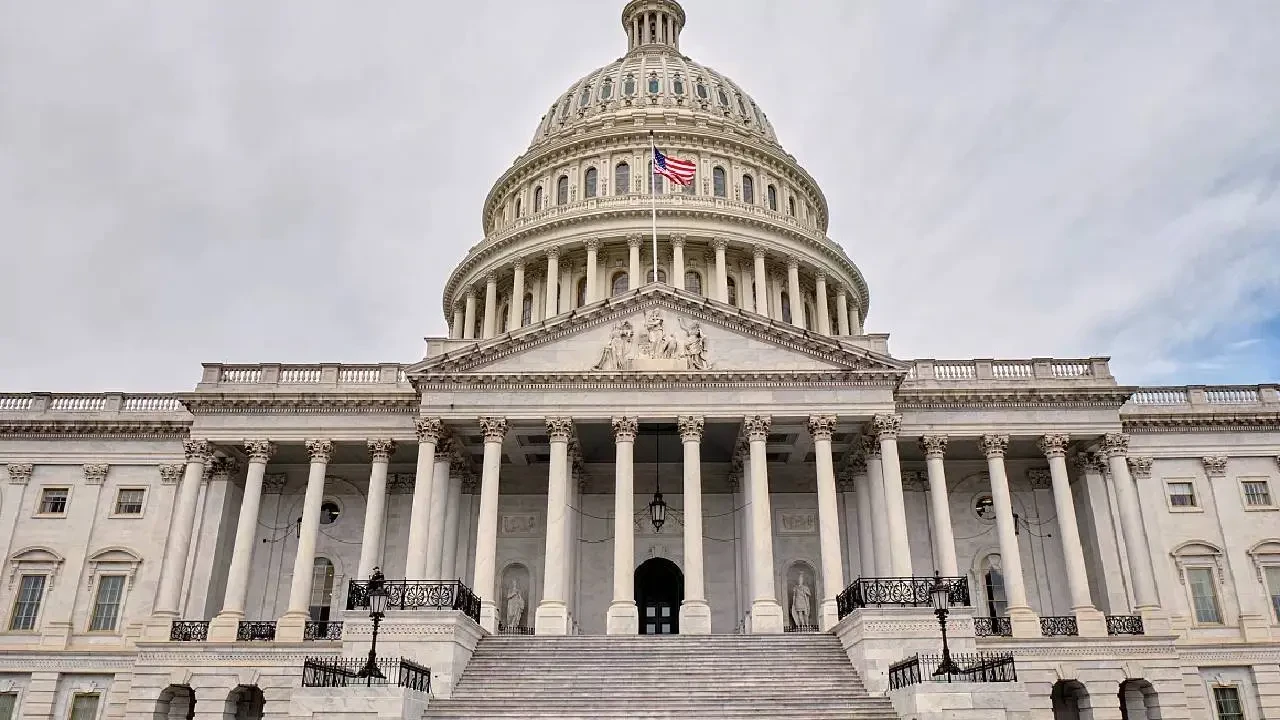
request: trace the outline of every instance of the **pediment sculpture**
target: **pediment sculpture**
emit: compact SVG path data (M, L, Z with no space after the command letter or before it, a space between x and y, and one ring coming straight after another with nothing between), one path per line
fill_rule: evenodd
M635 370L640 371L685 370L706 370L712 368L707 356L707 341L698 322L677 318L683 339L668 331L662 310L654 309L645 314L642 329L638 338L631 320L623 320L614 325L592 370L601 371Z

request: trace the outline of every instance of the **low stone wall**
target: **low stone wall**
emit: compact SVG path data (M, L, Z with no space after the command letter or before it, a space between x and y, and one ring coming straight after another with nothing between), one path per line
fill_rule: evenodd
M869 691L874 694L884 694L888 689L888 671L892 664L916 654L940 654L942 649L941 628L932 608L885 607L858 609L841 620L833 630L838 638ZM947 621L950 650L954 653L972 653L976 651L971 608L953 608Z
M450 698L455 678L460 677L484 632L477 623L459 611L418 609L414 610L388 610L380 624L377 651L379 657L404 657L431 669L432 697ZM366 610L344 611L343 620L342 655L347 658L367 655L372 637L372 622Z
M303 688L294 693L290 703L290 720L401 720L405 718L421 718L427 707L429 698L426 694L404 688L380 686L367 688L359 687L331 688Z
M890 691L888 695L898 715L905 720L1032 720L1030 700L1022 683L942 683L926 682Z

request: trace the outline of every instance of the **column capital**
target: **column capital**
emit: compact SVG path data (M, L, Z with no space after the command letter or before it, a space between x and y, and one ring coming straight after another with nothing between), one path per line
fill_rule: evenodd
M1128 454L1129 438L1128 434L1118 433L1109 433L1104 436L1102 446L1102 450L1107 458L1124 456Z
M184 466L180 464L165 464L157 466L161 476L161 481L162 485L176 485L181 479L184 470ZM8 465L12 482L14 482L13 477L13 471L14 465ZM30 476L29 469L26 477ZM31 468L28 464L27 468Z
M815 270L813 273L815 284L820 284L825 286L827 281L828 277L825 271L821 270Z
M712 239L711 244L714 250L723 251L727 249L729 245L729 240L722 236L717 236Z
M634 417L629 417L622 416L612 418L611 423L615 442L634 442L638 430L638 419Z
M512 265L513 270L523 270L526 266L527 262L527 258L524 256L520 256L515 258Z
M835 428L839 418L835 415L811 415L808 420L807 425L808 430L814 440L831 440Z
M1026 471L1026 478L1032 489L1047 489L1052 487L1052 474L1049 468L1039 467L1041 468L1031 468Z
M491 270L485 274L486 285L492 285L496 286L498 279L498 272L495 270Z
M794 270L798 270L799 266L799 259L794 256L787 256L785 260L785 264L788 270L789 271Z
M442 420L437 417L418 417L415 421L415 430L420 443L429 442L434 443L438 443L444 432L444 428Z
M369 439L367 442L367 447L372 461L376 462L381 461L389 461L390 457L394 452L396 445L395 441L391 439Z
M598 251L602 244L601 238L597 237L587 239L584 243L585 249L589 251Z
M879 440L875 435L864 434L866 435L861 435L859 439L861 446L862 455L865 461L873 458L877 460L881 457L881 448Z
M678 416L678 422L679 432L683 442L695 442L700 441L703 435L704 427L704 418L700 416Z
M569 440L573 433L574 428L572 418L566 417L549 417L545 419L545 425L550 441L554 442L558 441L565 442Z
M874 432L878 440L882 440L897 438L901 430L902 419L900 415L892 414L880 414L873 417L873 426Z
M13 463L6 466L8 472L10 484L19 485L25 485L29 481L33 471L33 465L29 463ZM171 465L169 466L161 466L161 468L170 467L177 468L178 478L181 474L182 470L182 465Z
M682 233L670 234L670 241L673 247L678 247L682 248L686 245L687 235Z
M486 442L501 442L504 438L509 429L509 425L505 417L487 416L478 418L484 438Z
M846 466L847 471L853 476L866 474L868 469L866 456L861 454L857 454L849 457Z
M87 485L101 485L105 482L109 469L109 464L84 464L82 470L84 479Z
M1010 435L989 434L981 436L979 440L980 447L987 458L990 459L998 457L1003 458L1007 451L1010 440Z
M1048 458L1061 457L1065 457L1067 448L1070 442L1070 436L1067 434L1046 434L1037 441L1037 446L1042 453Z
M474 302L476 298L476 288L472 285L468 284L465 289L465 296L464 300L469 300Z
M551 246L545 250L545 254L548 259L558 259L561 253L561 250L559 246Z
M326 439L311 439L305 441L305 445L308 451L311 462L315 463L319 462L328 463L332 457L333 449L333 441Z
M184 451L185 457L187 462L196 462L207 463L211 457L212 451L210 443L206 440L200 439L190 439L183 442Z
M940 458L944 457L949 441L949 437L945 435L925 435L920 438L919 443L922 450L927 458Z
M766 247L762 245L752 245L752 250L754 258L766 258L768 254Z
M238 469L238 463L234 458L226 457L213 456L205 468L206 476L206 480L216 477L225 480Z
M451 463L455 458L456 454L454 450L452 442L446 441L437 445L434 455L434 460L436 463L447 462Z
M1217 456L1203 456L1202 461L1207 477L1212 478L1226 477L1228 457L1223 455Z
M1135 478L1149 478L1151 475L1154 459L1150 457L1134 456L1127 459L1131 474Z
M771 425L771 416L753 415L755 416L747 416L744 421L744 426L750 441L762 441L767 440Z
M275 445L269 441L264 439L245 441L244 446L250 462L259 462L264 463L268 462L273 455L276 449Z
M642 246L644 242L644 236L640 234L631 234L627 236L627 244L629 248L638 248Z

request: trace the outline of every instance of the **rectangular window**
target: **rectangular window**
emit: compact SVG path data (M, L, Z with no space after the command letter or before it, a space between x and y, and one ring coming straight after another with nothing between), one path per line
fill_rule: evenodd
M42 492L39 510L39 514L54 515L60 515L65 514L69 495L69 488L45 488Z
M42 599L46 580L45 575L23 575L15 601L10 624L10 630L26 631L34 630Z
M119 615L125 580L125 575L104 575L99 577L97 593L89 631L110 631L115 630Z
M1242 485L1246 507L1272 507L1273 503L1267 480L1243 480Z
M1196 622L1202 624L1222 624L1222 619L1216 592L1216 587L1213 568L1186 568L1186 574L1187 582L1190 588Z
M1213 691L1217 720L1244 720L1244 716L1237 687L1215 687Z
M117 515L139 515L142 513L145 494L145 490L136 488L123 488L118 490L114 512Z
M1197 506L1193 482L1172 481L1167 483L1167 487L1170 506L1176 508L1188 508Z
M17 697L16 693L4 693L0 695L0 720L12 720L16 707L16 703Z
M71 711L69 720L95 720L98 712L99 694L76 694L73 699Z
M1265 573L1264 575L1275 622L1280 624L1280 566L1270 566L1265 568Z

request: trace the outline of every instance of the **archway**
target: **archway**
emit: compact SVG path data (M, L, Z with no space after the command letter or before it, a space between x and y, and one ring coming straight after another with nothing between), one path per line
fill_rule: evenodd
M193 720L195 708L195 698L194 693L188 685L169 685L159 696L153 716L154 720Z
M1083 684L1076 680L1061 680L1054 684L1051 694L1053 714L1053 720L1085 720L1085 716L1081 714L1082 708L1088 708L1087 691Z
M1150 682L1144 679L1131 679L1120 682L1118 694L1122 720L1154 720L1160 717L1158 695Z
M262 691L256 686L241 685L231 692L229 700L234 706L235 720L261 720L263 716L265 701Z
M679 634L679 610L683 597L683 574L677 565L670 560L655 557L645 561L636 569L634 577L635 595L640 617L640 634Z

